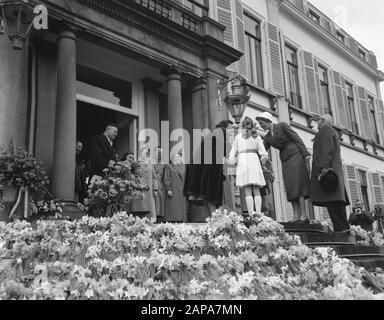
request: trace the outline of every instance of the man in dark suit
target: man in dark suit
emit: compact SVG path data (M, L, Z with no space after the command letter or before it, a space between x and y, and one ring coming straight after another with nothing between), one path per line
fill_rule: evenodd
M350 205L346 191L341 157L340 150L340 140L336 131L332 128L333 120L332 116L328 115L322 115L318 121L319 131L314 140L313 151L313 160L311 176L311 190L310 194L313 205L321 207L327 207L331 219L334 227L334 232L344 232L348 233L349 229L349 225L347 219L346 206ZM338 178L338 182L336 190L332 192L327 191L319 184L319 175L326 172L329 169L333 169Z
M114 124L108 124L103 134L98 136L93 137L90 143L90 169L91 177L94 175L103 176L103 170L108 167L109 161L116 161L116 151L114 146L114 142L116 138L118 133L118 127Z

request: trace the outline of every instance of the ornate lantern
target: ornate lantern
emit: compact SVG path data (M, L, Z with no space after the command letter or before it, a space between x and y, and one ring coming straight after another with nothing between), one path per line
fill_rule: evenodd
M218 85L219 85L219 103L221 106L222 100L222 95L225 94L224 102L231 115L235 120L236 124L239 124L241 119L243 116L247 103L250 99L249 92L249 88L246 84L246 80L240 75L236 74L232 79L225 81L220 81Z
M3 25L3 34L5 30L13 44L13 48L16 50L21 50L23 47L23 43L26 39L32 28L35 16L33 10L34 12L34 7L30 4L29 0L0 0L0 7L1 11L0 22L0 34Z

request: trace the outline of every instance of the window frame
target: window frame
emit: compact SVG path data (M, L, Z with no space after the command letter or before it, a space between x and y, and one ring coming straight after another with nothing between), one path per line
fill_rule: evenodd
M377 119L377 115L375 105L375 97L372 95L368 93L367 98L367 102L369 114L369 118L370 124L373 129L374 132L372 132L374 137L374 141L378 144L380 144L380 137L378 123Z
M322 101L321 102L325 109L324 99L323 92L323 88L326 87L327 97L326 99L328 104L328 110L330 115L333 116L333 113L331 99L330 85L329 68L324 65L320 63L318 63L319 74L320 86L321 93L320 93ZM326 82L322 80L321 74L325 74L326 78ZM323 70L324 72L320 71Z
M368 212L371 210L370 205L370 197L372 196L369 189L370 183L368 179L368 174L369 170L368 169L357 166L356 169L357 169L359 185L362 199L366 212ZM363 173L365 178L366 184L367 185L363 185L361 179L361 173ZM365 196L366 194L366 198L365 200ZM364 193L365 190L365 195Z
M247 11L244 11L244 28L245 44L247 52L245 53L248 64L248 74L249 81L258 86L264 88L266 83L265 78L264 62L263 53L263 42L262 23L262 19L257 18L251 13ZM255 35L248 32L245 21L246 18L252 20L258 24L258 35L255 29ZM252 41L255 41L253 50L250 45ZM258 55L260 57L259 62L253 60L257 58ZM257 76L261 74L261 77ZM257 44L259 45L257 48Z
M318 14L314 11L310 9L308 11L308 15L311 19L313 21L320 25L321 21L321 15Z
M344 34L337 30L336 32L336 36L337 40L344 44L346 43L346 36Z
M359 127L358 122L358 117L356 113L356 99L354 91L354 87L355 87L353 83L348 81L349 80L345 80L345 84L347 93L346 96L348 102L347 109L351 121L352 133L356 135L360 135ZM350 87L350 91L349 92L348 87ZM349 94L350 92L352 95L351 97Z
M300 74L299 53L299 49L289 41L285 41L284 46L284 60L287 68L288 86L288 92L289 96L288 98L292 106L297 108L303 110L303 106L300 81ZM288 61L287 56L287 49L294 51L295 55L295 62ZM295 74L296 80L295 87L297 88L297 92L294 93L292 83L293 83L292 70L296 70L296 76Z

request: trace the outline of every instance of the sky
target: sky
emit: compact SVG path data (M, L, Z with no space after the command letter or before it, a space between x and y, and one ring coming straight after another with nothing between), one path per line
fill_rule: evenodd
M376 54L380 71L384 71L384 20L383 16L384 10L384 0L309 0L312 4L329 17L338 25L365 47L367 49L372 51ZM384 83L381 83L381 91L384 98Z

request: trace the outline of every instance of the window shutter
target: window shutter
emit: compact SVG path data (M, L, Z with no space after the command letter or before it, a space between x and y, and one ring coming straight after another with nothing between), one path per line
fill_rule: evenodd
M357 87L360 111L363 133L364 137L368 139L372 139L372 135L370 123L368 106L367 99L367 95L366 90L362 87Z
M380 176L378 173L370 173L370 177L372 184L374 198L375 204L384 204L383 188L384 186L381 185L381 181Z
M360 187L360 183L358 177L358 175L354 166L352 165L346 165L346 174L348 182L349 190L349 195L351 202L352 203L353 203L357 200L362 200L361 192Z
M381 123L380 127L381 129L381 144L384 145L384 104L382 100L377 100L378 105L378 109L379 119Z
M237 49L243 53L243 55L240 59L238 63L238 72L246 79L248 79L247 65L247 61L245 51L246 47L245 42L244 18L243 9L243 5L241 1L240 0L236 0L235 5L236 5L235 22L236 20L237 42Z
M321 89L320 79L319 68L319 64L316 58L314 60L314 66L316 83L317 93L318 98L319 110L320 115L324 114L325 113L325 109L323 103L322 104Z
M224 32L224 42L229 45L233 47L234 47L233 25L232 17L231 2L230 0L217 0L217 2L218 22L225 26L226 28Z
M368 56L368 60L371 65L377 69L378 67L377 59L375 54L371 53L369 53Z
M305 12L305 5L304 0L294 0L294 2L293 2L298 9L303 12Z
M349 37L348 39L349 47L353 52L358 53L358 45L357 43L353 38Z
M324 17L322 18L323 24L322 24L324 28L327 32L328 32L332 34L334 34L334 33L331 20L328 19Z
M342 85L342 83L345 85L340 73L333 71L333 81L334 87L333 85L336 101L336 108L337 122L341 127L345 128L349 128L350 124L350 120L349 122L346 110L346 97L345 90Z
M304 71L306 87L306 91L308 99L307 98L308 104L308 111L314 114L319 114L319 104L318 99L316 79L314 61L313 55L309 52L303 51L304 67Z
M271 71L271 75L272 79L271 83L273 91L284 96L284 90L283 73L282 66L280 45L279 38L279 31L277 27L270 23L267 23L267 32L268 40L269 56Z

